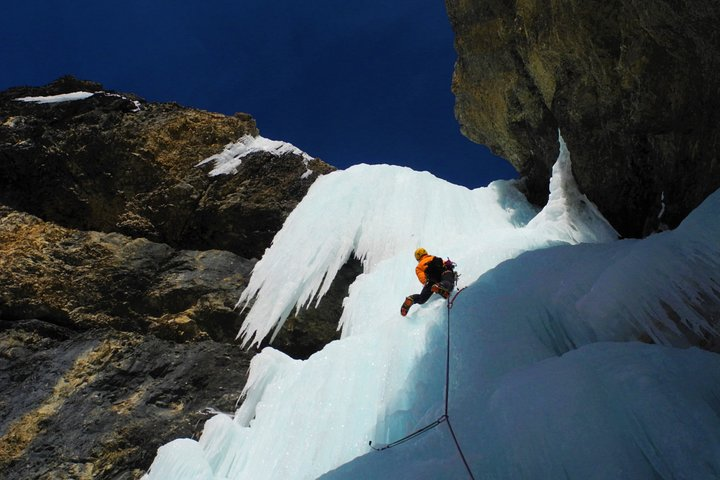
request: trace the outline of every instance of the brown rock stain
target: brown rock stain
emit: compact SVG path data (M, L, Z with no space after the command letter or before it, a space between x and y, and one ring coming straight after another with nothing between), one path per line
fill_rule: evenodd
M251 117L240 114L230 117L221 114L195 110L181 112L160 117L141 133L144 144L141 152L154 158L156 162L169 170L177 178L183 178L201 160L222 151L223 147L246 134L258 135L258 131Z
M120 347L110 342L102 342L95 348L88 351L76 359L73 365L57 382L48 398L40 405L10 425L6 434L0 437L0 466L20 457L32 442L43 430L42 426L43 422L55 415L64 404L68 398L75 394L82 388L91 384L97 371L101 370L112 358L114 354Z
M141 401L146 393L144 389L141 388L132 393L127 397L125 399L115 403L110 409L120 415L126 415L130 413Z

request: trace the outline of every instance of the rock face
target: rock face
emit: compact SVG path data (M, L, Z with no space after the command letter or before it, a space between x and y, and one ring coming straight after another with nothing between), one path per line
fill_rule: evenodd
M11 89L0 93L0 392L0 470L6 479L136 479L149 467L157 448L173 439L198 435L209 409L232 412L244 384L252 352L243 351L235 340L243 317L234 307L254 264L318 175L332 171L334 167L294 152L256 151L245 156L234 174L209 175L213 165L197 165L245 135L259 135L253 119L244 113L230 117L169 104L151 104L133 95L104 91L100 85L67 77L44 87ZM334 338L341 303L358 269L346 267L346 278L335 283L319 308L300 313L272 345L295 357L306 357ZM44 104L66 94L73 100Z
M0 203L71 228L121 233L165 243L177 248L202 250L213 249L227 250L248 258L259 258L284 220L318 175L334 169L320 160L313 160L306 166L302 156L291 153L277 156L262 151L246 157L235 175L208 176L208 168L197 168L200 161L222 151L224 146L247 134L258 135L254 120L245 113L230 117L168 104L148 103L132 95L104 92L99 84L64 78L46 87L10 89L0 94ZM18 98L51 96L80 91L97 92L87 99L54 103L25 102ZM313 174L303 176L309 167Z
M210 409L232 412L246 378L249 356L234 345L211 341L176 343L136 333L124 333L109 329L95 329L82 333L39 320L8 322L0 320L0 382L3 394L0 400L0 466L4 479L11 480L72 478L77 479L138 479L150 465L158 447L176 438L198 436Z
M493 151L509 160L526 180L530 200L542 204L547 196L547 179L558 152L557 136L559 128L571 152L574 174L581 188L623 236L644 236L664 224L673 228L710 193L720 187L720 110L718 70L720 66L720 4L712 0L659 0L542 2L535 0L445 0L456 38L457 61L453 81L457 116L463 133L474 141L488 145Z
M221 250L196 251L176 250L165 244L151 242L143 238L134 239L121 234L79 231L58 226L27 214L0 207L0 295L0 319L13 320L35 318L82 330L104 327L125 331L150 332L160 337L176 341L209 339L232 342L240 327L240 317L233 309L255 262Z

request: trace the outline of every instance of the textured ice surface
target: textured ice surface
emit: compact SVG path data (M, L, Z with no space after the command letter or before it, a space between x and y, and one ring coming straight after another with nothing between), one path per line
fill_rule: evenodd
M292 310L320 298L351 254L361 259L365 270L351 286L341 319L342 337L305 361L296 361L269 347L253 358L244 402L233 418L221 414L208 421L200 441L180 440L161 447L147 478L270 479L313 479L327 472L327 478L468 478L445 424L396 448L376 454L367 445L393 441L439 417L443 411L447 310L439 297L399 317L401 299L421 288L415 277L412 253L417 246L457 262L464 290L451 311L450 416L476 478L711 478L720 471L720 366L717 354L681 347L717 332L705 320L708 308L719 303L720 193L711 197L676 230L641 240L615 241L616 235L575 186L564 148L554 171L549 204L539 215L507 181L472 191L402 167L360 165L319 178L288 219L257 266L239 303L254 300L241 333L245 343L258 342L278 328ZM653 340L664 345L642 345L636 339Z

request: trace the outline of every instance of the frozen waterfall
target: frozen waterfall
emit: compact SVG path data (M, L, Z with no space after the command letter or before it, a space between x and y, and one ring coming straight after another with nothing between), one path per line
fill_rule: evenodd
M419 291L412 253L417 246L457 262L462 286L467 286L452 309L449 414L475 478L717 478L720 474L720 355L687 346L718 335L706 318L718 318L720 298L720 192L712 196L676 229L641 240L615 240L617 235L573 182L567 150L562 146L551 184L550 202L538 213L509 182L500 181L472 191L402 167L361 165L320 177L286 222L257 266L239 304L253 303L240 334L245 344L257 343L281 327L289 313L322 297L342 265L353 255L362 261L364 271L351 286L340 322L343 336L303 362L267 347L252 360L244 401L233 417L220 414L207 421L201 440L179 439L162 447L145 479L266 479L469 478L444 425L397 447L380 453L371 451L367 442L388 443L439 417L443 408L447 310L441 298L412 308L407 318L398 314L404 296Z

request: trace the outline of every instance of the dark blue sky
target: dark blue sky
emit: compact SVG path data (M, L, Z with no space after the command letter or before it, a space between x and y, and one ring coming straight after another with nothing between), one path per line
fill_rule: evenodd
M0 89L21 85L43 85L66 73L102 83L108 89L134 93L151 101L174 101L183 105L229 114L242 110L256 117L262 136L287 141L341 169L357 163L386 163L409 166L469 187L483 186L493 179L516 177L511 165L461 136L453 111L453 98L450 89L454 61L453 36L442 0L306 0L151 0L128 0L121 2L76 1L28 0L5 4L0 22Z

